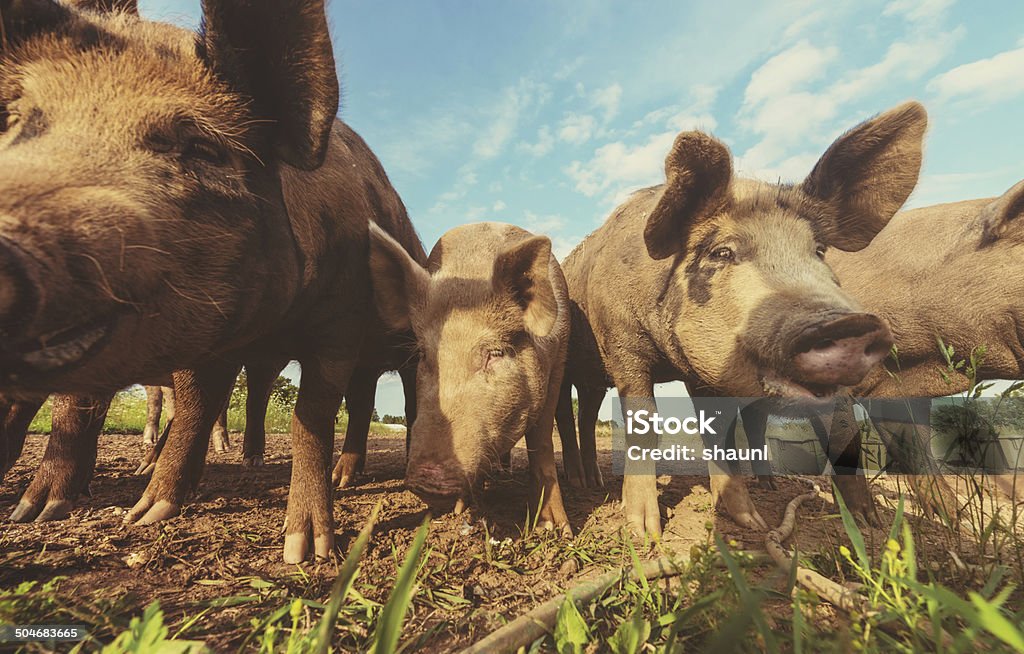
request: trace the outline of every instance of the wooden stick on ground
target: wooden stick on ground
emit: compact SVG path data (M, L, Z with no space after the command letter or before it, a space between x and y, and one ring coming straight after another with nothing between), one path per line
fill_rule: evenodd
M862 610L863 600L852 590L848 589L812 570L797 566L796 578L799 583L841 609L847 612ZM783 520L779 527L768 532L765 543L769 554L779 567L788 572L794 564L792 555L781 545L791 534L795 525L796 511L803 502L815 498L819 492L816 483L813 489L792 499L787 506Z

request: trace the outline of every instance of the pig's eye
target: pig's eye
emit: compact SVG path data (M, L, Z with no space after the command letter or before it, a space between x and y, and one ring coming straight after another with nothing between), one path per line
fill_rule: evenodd
M487 351L485 357L485 362L484 369L490 369L505 357L505 351L498 348L494 348Z
M734 260L735 254L733 250L729 247L723 246L712 251L709 256L712 261L719 262L729 262Z
M815 254L818 258L823 260L825 259L826 251L827 249L825 245L820 245L820 244L816 246Z
M223 149L216 143L208 139L194 138L188 141L183 151L183 156L187 158L198 160L217 165L223 164L225 157Z

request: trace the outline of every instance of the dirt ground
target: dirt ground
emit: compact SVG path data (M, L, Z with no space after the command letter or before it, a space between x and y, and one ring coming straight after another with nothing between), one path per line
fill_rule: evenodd
M138 436L103 436L90 498L83 498L69 519L57 523L0 524L0 588L12 588L21 582L64 576L59 592L109 615L136 615L152 600L159 599L169 618L176 620L213 606L183 637L205 640L217 652L245 645L257 622L295 596L324 600L341 559L299 567L280 562L290 463L287 435L268 436L266 464L263 468L242 468L238 448L223 454L211 453L201 490L180 516L155 527L129 528L122 525L122 516L142 492L147 479L132 474L142 453ZM416 639L412 649L442 653L463 647L512 618L588 576L608 569L625 556L611 546L623 522L616 500L622 480L610 474L610 441L604 440L601 455L607 487L590 490L564 488L568 514L577 537L573 543L557 542L547 548L517 549L527 512L527 457L522 445L514 451L512 477L491 481L479 504L466 515L447 515L432 521L428 544L432 549L425 567L430 594L416 598L405 634ZM365 556L357 588L366 601L383 602L404 552L425 516L425 505L403 487L404 437L371 437L366 474L356 487L335 492L337 543L343 556L375 504L382 503L380 522ZM661 477L661 501L671 509L663 546L685 555L693 544L707 542L709 521L740 549L764 550L763 534L746 530L713 513L706 477ZM820 500L804 503L794 540L802 554L835 549L846 540L829 494L821 493ZM9 514L39 463L47 437L30 435L22 458L0 486L0 513ZM776 492L749 485L761 514L772 526L779 523L789 499L806 491L805 483L781 478ZM911 518L923 560L943 556L949 535L927 521ZM877 550L886 541L884 531L869 529L864 532L870 548ZM574 557L580 570L566 573L565 560ZM883 484L875 484L882 501L893 492ZM881 506L883 524L892 520L893 510Z

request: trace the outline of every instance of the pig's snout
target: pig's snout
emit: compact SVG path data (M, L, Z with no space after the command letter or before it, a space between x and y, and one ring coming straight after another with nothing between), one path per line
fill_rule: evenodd
M457 465L448 465L440 463L424 463L417 465L410 465L406 477L406 487L419 497L433 510L440 513L445 513L452 510L457 500L465 496L468 486L466 479L461 473Z
M0 327L8 336L17 334L23 326L30 323L38 306L40 295L37 275L33 274L34 266L28 255L23 252L15 245L4 238L0 236Z
M886 322L871 314L850 314L837 319L819 323L808 328L795 341L792 353L793 377L801 382L819 385L830 385L851 386L860 383L867 373L889 353L894 341Z

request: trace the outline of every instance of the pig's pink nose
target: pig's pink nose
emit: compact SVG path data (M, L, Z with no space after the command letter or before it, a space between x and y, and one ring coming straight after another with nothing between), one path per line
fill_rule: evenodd
M794 343L792 361L794 379L813 384L852 386L860 382L868 372L888 354L893 344L893 338L887 325L879 318L871 314L850 314L837 319L820 323L807 329Z
M456 466L433 463L418 464L410 460L406 477L406 487L419 497L433 509L445 512L450 511L458 498L464 495L467 487L467 482Z

